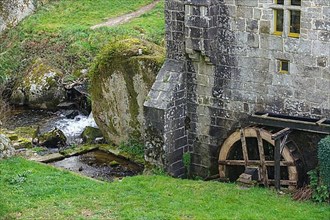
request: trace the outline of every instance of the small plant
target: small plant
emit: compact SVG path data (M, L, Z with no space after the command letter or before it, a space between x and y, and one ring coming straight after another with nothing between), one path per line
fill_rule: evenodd
M313 192L312 193L312 200L316 202L325 202L329 201L329 192L327 186L323 184L322 180L320 177L320 173L318 168L315 169L308 172L308 173L310 180L310 186Z
M160 167L153 167L151 171L153 175L164 176L168 176L168 175L164 169Z
M124 142L123 142L119 145L119 149L129 154L138 158L144 159L144 145L141 141L134 139L129 139L128 141Z
M185 168L186 174L189 179L190 176L190 170L191 160L191 156L190 152L185 152L183 155L183 163Z
M20 185L25 182L26 182L28 174L33 173L30 171L26 171L20 174L17 174L17 175L9 179L8 181L10 185Z

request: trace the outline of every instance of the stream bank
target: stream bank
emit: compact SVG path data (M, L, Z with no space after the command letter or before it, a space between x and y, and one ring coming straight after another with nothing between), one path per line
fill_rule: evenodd
M87 127L97 129L97 126L91 114L87 116L80 113L72 118L67 118L65 114L61 111L54 112L43 110L36 110L17 108L12 111L7 123L0 129L0 133L5 134L12 142L17 156L22 156L28 159L53 165L53 166L69 170L87 176L101 180L107 181L111 181L117 178L122 178L126 176L131 176L140 174L143 170L143 165L135 162L130 159L129 155L108 144L83 144L82 134ZM53 131L55 129L63 132L66 137L66 145L63 147L53 147L49 148L36 145L33 140L36 131L42 134ZM22 139L25 141L24 145L20 143Z

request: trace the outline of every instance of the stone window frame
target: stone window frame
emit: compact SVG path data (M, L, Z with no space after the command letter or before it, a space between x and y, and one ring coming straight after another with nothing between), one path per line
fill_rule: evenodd
M284 4L277 4L277 0L273 0L273 4L271 4L270 8L273 9L273 26L272 31L273 35L284 36L286 36L294 38L298 38L300 37L300 33L296 33L290 32L291 12L294 11L299 11L300 13L300 20L299 24L301 25L301 16L302 6L292 5L291 4L291 0L284 0ZM283 10L283 31L278 31L276 30L277 22L276 24L277 12L279 10Z
M278 73L281 74L289 74L290 70L290 60L284 59L276 59L276 64L277 68L276 68ZM285 66L282 64L286 63L287 67L287 69L282 68Z

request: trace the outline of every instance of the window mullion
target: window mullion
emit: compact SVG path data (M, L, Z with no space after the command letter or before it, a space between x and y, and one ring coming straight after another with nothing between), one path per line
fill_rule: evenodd
M288 11L285 7L284 12L283 27L283 32L284 36L288 36L290 28L290 14L289 9ZM287 2L286 0L285 4Z

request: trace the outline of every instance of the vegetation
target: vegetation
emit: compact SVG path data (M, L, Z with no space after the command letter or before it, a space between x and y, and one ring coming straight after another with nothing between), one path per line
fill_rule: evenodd
M312 200L316 202L330 202L330 136L327 136L327 137L321 140L318 145L318 157L319 165L320 166L315 169L308 172L308 174L310 178L310 186L312 190Z
M144 145L141 141L134 139L130 139L126 142L122 142L119 146L120 151L121 149L121 153L129 158L133 159L135 161L144 163Z
M55 1L40 8L38 12L26 19L17 27L9 30L0 36L0 82L5 80L15 75L22 74L28 65L32 63L36 58L42 58L53 67L62 70L63 73L74 75L82 69L88 68L93 59L103 46L112 39L124 36L133 36L149 40L159 44L161 43L164 36L164 27L163 2L160 2L155 9L128 24L122 26L112 27L104 27L94 30L90 29L91 26L104 21L111 17L115 17L136 10L142 6L152 2L154 0L128 0L124 1L118 0L83 0L79 1L69 0L62 0L60 1Z
M79 176L66 171L56 169L52 167L17 158L13 158L0 162L0 186L1 190L0 219L83 219L87 218L96 219L329 219L330 209L328 205L295 202L285 195L280 196L267 189L257 188L245 189L233 184L224 184L216 182L207 182L175 179L165 176L135 176L111 183L100 182Z
M327 137L321 140L318 145L318 158L320 166L320 176L325 186L327 186L330 191L330 136L327 136Z
M310 179L310 183L309 185L312 190L312 194L311 199L316 202L325 202L329 201L329 191L327 186L325 185L320 177L319 167L315 169L308 172L308 174Z

